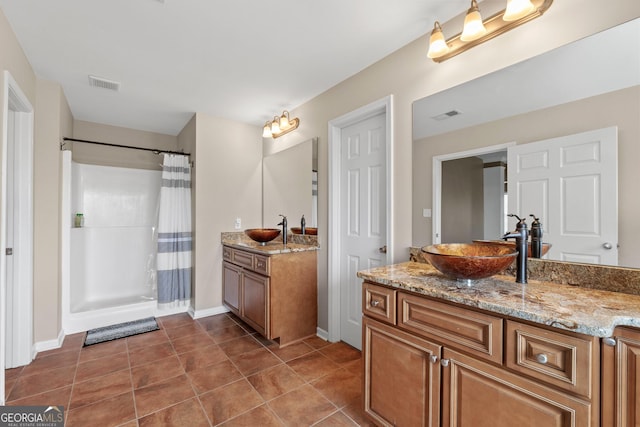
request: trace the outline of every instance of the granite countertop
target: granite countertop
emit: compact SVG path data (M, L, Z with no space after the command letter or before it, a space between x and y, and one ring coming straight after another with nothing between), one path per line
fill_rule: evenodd
M512 276L499 275L477 281L469 286L448 278L428 264L417 262L406 262L358 272L358 277L381 284L444 300L574 332L600 337L612 336L615 326L629 326L640 327L640 296L529 279L529 284L517 284Z
M302 240L289 237L290 238L286 246L284 245L281 236L272 241L262 245L254 241L241 232L229 232L227 233L222 233L221 240L222 244L228 246L264 255L272 255L297 252L310 251L318 251L319 247L316 240L312 239Z

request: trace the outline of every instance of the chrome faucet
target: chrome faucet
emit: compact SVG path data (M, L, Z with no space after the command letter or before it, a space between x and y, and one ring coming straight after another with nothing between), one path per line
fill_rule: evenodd
M281 214L278 216L281 216L283 218L281 222L276 225L281 225L283 230L282 233L283 245L285 245L286 247L287 241L287 232L288 228L287 221L287 217Z
M516 282L526 284L527 282L527 271L528 249L528 230L525 222L526 218L521 218L514 214L508 214L509 217L515 217L518 221L515 232L507 233L502 237L505 240L512 238L514 238L516 243L516 248L518 252L517 259Z

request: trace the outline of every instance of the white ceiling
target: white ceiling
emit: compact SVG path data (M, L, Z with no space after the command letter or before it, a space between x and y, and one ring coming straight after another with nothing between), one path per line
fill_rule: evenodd
M258 125L284 110L296 107L430 31L436 19L443 22L468 9L469 0L226 0L0 0L0 4L37 76L61 84L75 119L177 135L195 111ZM120 92L114 92L88 86L88 74L121 82ZM425 62L428 41L425 36Z

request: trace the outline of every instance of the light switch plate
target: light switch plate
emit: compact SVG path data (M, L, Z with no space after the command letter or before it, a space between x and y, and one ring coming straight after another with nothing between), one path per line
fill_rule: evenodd
M234 228L237 230L241 229L242 226L241 219L239 216L235 221Z

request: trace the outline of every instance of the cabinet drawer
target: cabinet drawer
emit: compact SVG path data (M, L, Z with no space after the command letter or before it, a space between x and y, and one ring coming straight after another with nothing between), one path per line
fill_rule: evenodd
M363 300L362 305L364 314L382 321L395 325L396 323L396 290L377 285L367 282L363 283Z
M506 351L507 355L506 366L512 370L576 394L590 398L593 393L593 385L594 377L597 373L595 364L599 364L598 347L597 338L582 335L557 332L513 321L507 321Z
M434 339L452 348L460 350L495 363L502 364L503 348L503 322L501 318L432 300L425 297L398 292L398 318L397 322L399 327L430 339Z
M265 275L269 275L270 273L270 266L269 257L260 255L254 254L254 261L253 270L257 272Z
M226 246L223 246L223 260L226 261L232 261L233 255L233 249Z
M251 253L232 249L231 258L232 256L231 262L244 267L251 269L253 269L253 263L254 255Z

